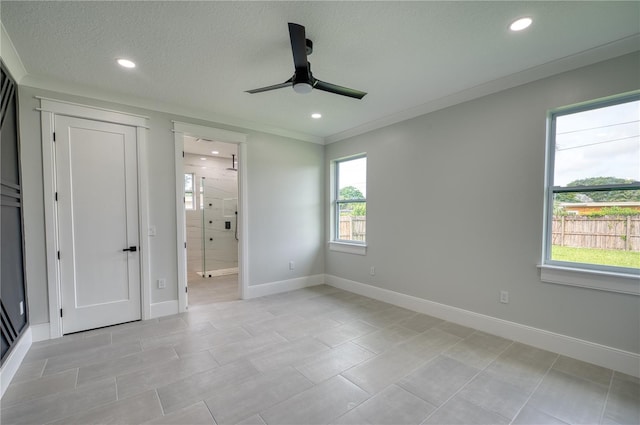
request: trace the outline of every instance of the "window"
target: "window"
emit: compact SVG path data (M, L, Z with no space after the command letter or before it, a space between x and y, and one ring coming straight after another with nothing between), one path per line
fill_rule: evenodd
M204 209L204 189L205 177L201 177L200 181L199 190L199 209Z
M550 113L549 137L547 158L546 217L543 265L572 269L621 275L638 275L640 271L640 94L635 93L557 110Z
M367 159L365 155L341 160L335 161L335 173L334 226L334 241L339 242L364 245L366 241L366 171Z
M195 210L194 189L194 173L186 173L184 176L185 180L184 181L185 210Z

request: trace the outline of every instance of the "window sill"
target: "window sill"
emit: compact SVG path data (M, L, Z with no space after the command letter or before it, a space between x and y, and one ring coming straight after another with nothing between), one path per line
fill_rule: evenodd
M569 267L552 265L538 265L541 271L541 281L546 282L595 289L605 291L636 295L640 295L640 275L594 270L581 269Z
M329 250L334 251L353 254L360 255L366 255L367 246L363 244L349 243L343 242L329 241Z

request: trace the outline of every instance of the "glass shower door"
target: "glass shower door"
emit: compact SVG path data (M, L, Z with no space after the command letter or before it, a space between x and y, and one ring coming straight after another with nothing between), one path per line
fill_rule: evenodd
M237 270L237 186L230 184L228 180L202 177L200 198L202 211L202 224L203 234L202 241L203 261L202 268L204 277L210 277L232 273Z

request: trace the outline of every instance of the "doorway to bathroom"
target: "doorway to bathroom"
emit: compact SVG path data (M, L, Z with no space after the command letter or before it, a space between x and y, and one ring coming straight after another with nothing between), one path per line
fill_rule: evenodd
M188 293L188 305L193 306L235 300L239 299L238 276L238 170L237 165L238 145L184 135L184 155L183 160L184 182L184 201L186 237L186 269Z
M233 234L235 240L237 224L237 275L221 275L218 280L233 279L237 290L233 299L244 299L248 293L249 273L248 256L248 238L249 226L247 220L248 193L247 188L247 134L218 128L177 121L173 121L175 170L176 210L176 235L178 312L186 312L191 301L198 299L198 287L193 285L188 286L187 269L187 235L186 202L189 195L192 203L204 205L205 186L203 190L203 201L200 203L200 188L198 184L198 176L194 174L190 191L185 192L186 181L184 160L188 152L198 156L197 166L201 171L208 156L220 159L222 168L236 168L238 171L224 170L235 174L237 193L237 214L233 220L224 220L224 233L228 235ZM204 289L213 289L210 285L206 286L206 279L215 279L212 272L212 278L203 273L203 277L196 278ZM185 149L185 138L201 148L209 150L196 150L192 147ZM226 221L232 221L233 229L226 229ZM234 151L237 155L235 159L235 167L231 165ZM203 263L205 267L201 269L201 273L208 271L207 264ZM223 154L225 147L235 150ZM216 143L220 143L218 150L214 147ZM220 284L214 289L222 289ZM202 241L195 246L201 245Z

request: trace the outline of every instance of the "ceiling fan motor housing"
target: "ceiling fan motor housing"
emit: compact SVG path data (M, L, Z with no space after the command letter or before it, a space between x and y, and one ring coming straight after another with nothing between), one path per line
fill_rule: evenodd
M311 66L310 62L307 62L307 68L296 68L295 72L292 78L292 82L294 86L297 84L302 84L306 83L313 86L315 82L315 80L311 71Z

